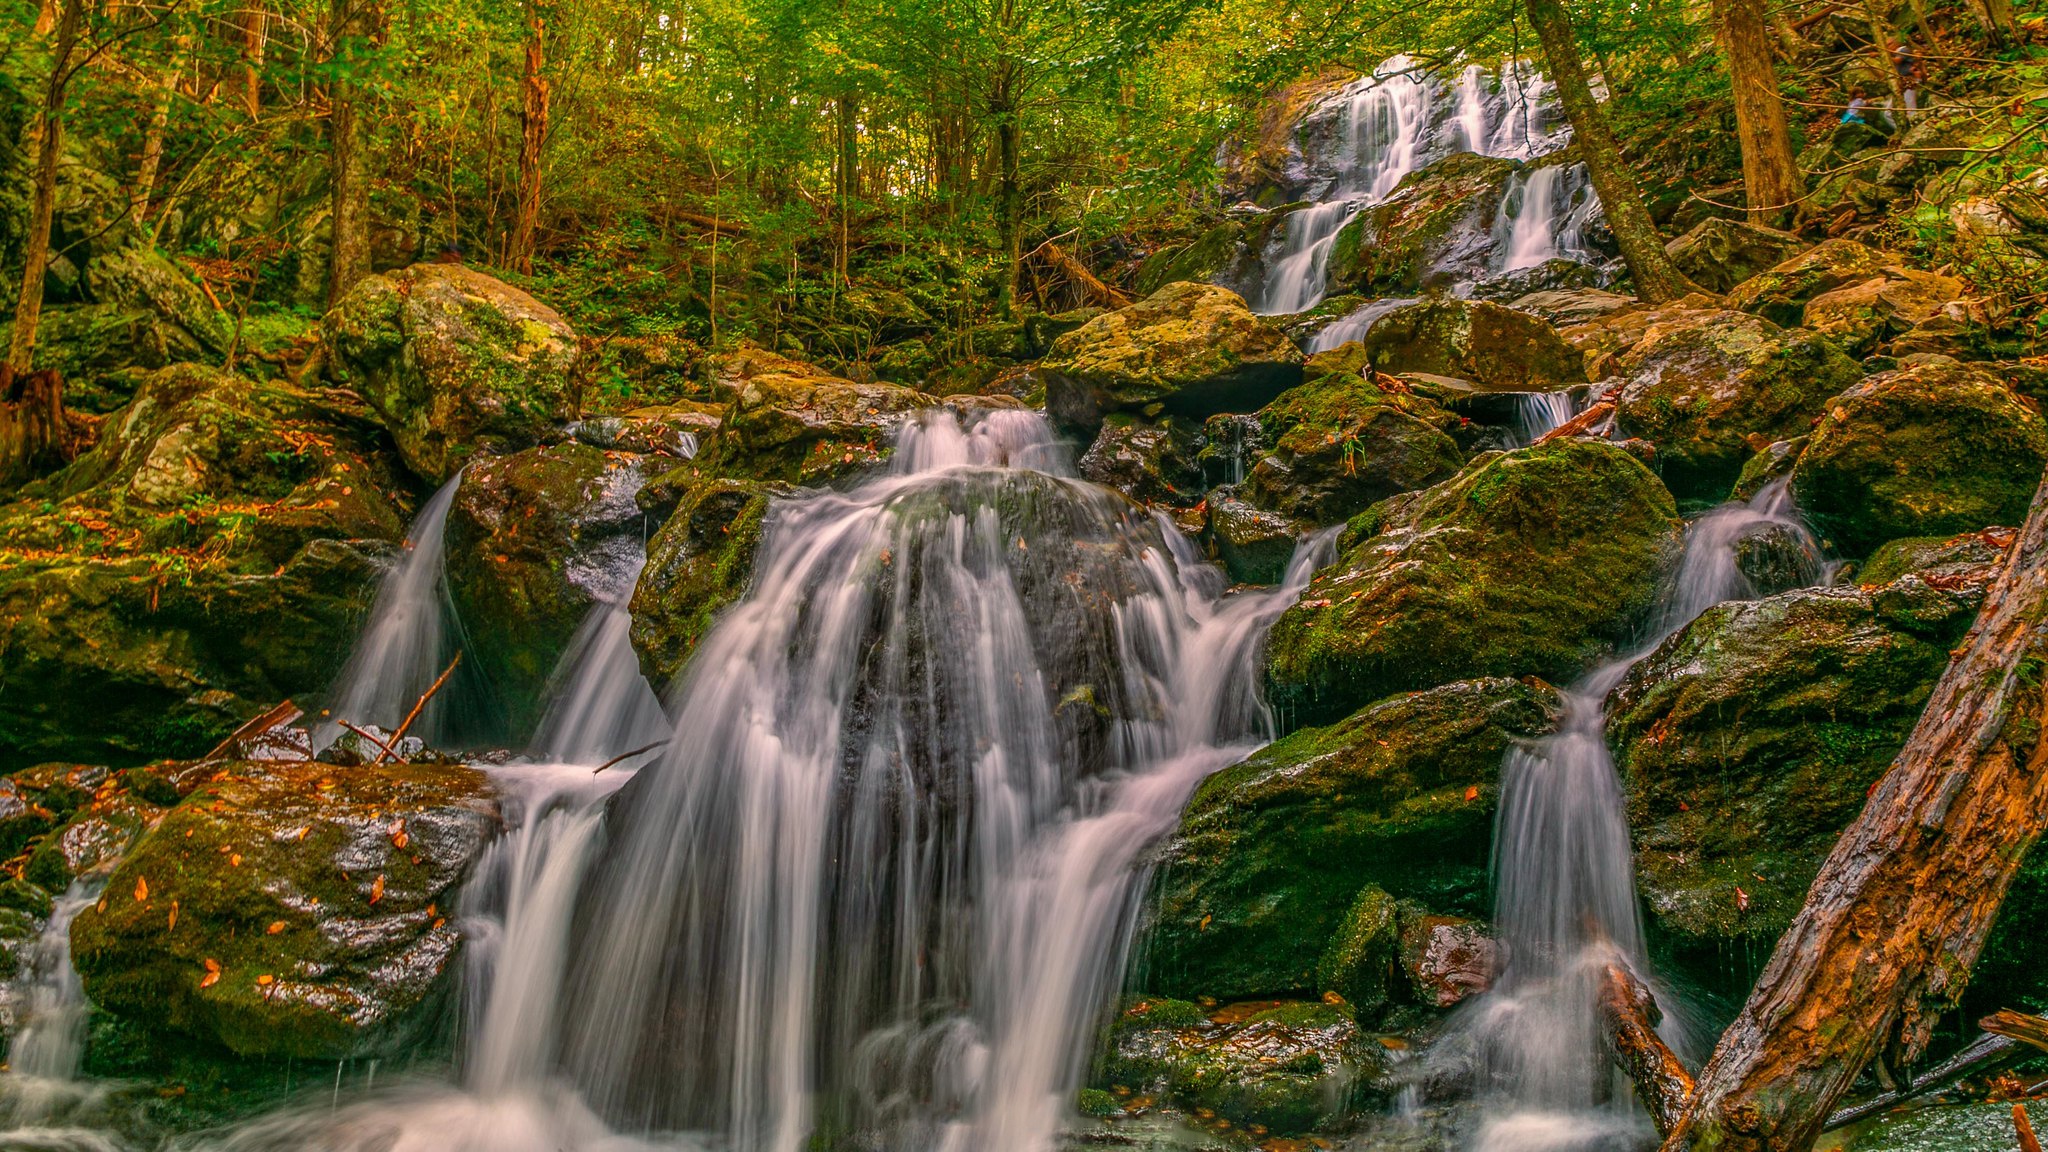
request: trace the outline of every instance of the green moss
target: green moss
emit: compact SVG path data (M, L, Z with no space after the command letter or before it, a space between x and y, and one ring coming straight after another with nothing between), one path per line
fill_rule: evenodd
M1077 1094L1076 1103L1077 1110L1084 1116L1097 1117L1105 1117L1121 1115L1123 1110L1115 1095L1108 1091L1094 1088L1084 1088Z

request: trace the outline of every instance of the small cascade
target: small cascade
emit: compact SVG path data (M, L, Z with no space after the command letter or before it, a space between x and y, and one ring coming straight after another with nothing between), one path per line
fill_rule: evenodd
M1553 164L1511 176L1508 193L1502 199L1501 214L1505 232L1500 271L1511 272L1537 266L1560 255L1557 239L1557 193L1563 171Z
M1502 71L1493 103L1492 127L1487 146L1480 150L1490 155L1516 159L1527 159L1546 154L1570 142L1570 129L1557 108L1554 85L1527 61L1514 61Z
M1568 691L1558 732L1535 746L1511 751L1503 766L1502 798L1495 839L1496 923L1507 961L1492 989L1467 1009L1460 1022L1483 1067L1484 1115L1475 1146L1483 1152L1632 1147L1648 1123L1622 1103L1630 1098L1608 1063L1597 1004L1602 972L1610 963L1623 963L1651 985L1634 880L1632 852L1621 787L1605 737L1605 699L1633 665L1707 609L1726 600L1753 598L1763 593L1741 569L1741 546L1760 537L1789 535L1809 561L1802 576L1821 576L1818 546L1792 507L1787 482L1781 479L1751 501L1726 504L1689 525L1681 565L1667 591L1646 645L1597 668ZM1670 996L1663 994L1667 1039L1685 1049L1684 1024Z
M628 608L634 586L646 559L641 555L621 574L610 593L590 610L566 649L551 684L550 702L532 742L531 757L541 762L595 764L664 739L670 730L659 700L644 678L630 640L631 617Z
M1409 298L1387 298L1368 302L1349 314L1323 327L1310 338L1308 351L1313 354L1337 348L1348 342L1363 340L1374 323L1387 314L1401 307L1416 302Z
M78 1078L85 1054L88 1002L71 960L70 927L74 917L97 900L105 877L95 876L77 879L57 901L40 935L22 951L22 966L8 995L16 1022L7 1053L7 1071L0 1079L0 1145L84 1150L116 1147L102 1133L63 1126L96 1103L104 1092Z
M1568 391L1545 393L1531 393L1523 395L1518 407L1518 424L1519 440L1522 445L1532 445L1544 435L1568 422L1577 413L1573 394Z
M462 477L458 473L431 496L409 529L402 556L380 583L367 623L333 688L327 718L315 734L315 747L325 747L345 732L341 722L395 729L424 691L430 686L458 647L456 618L445 583L445 525ZM411 730L431 742L445 709L446 696L436 695Z

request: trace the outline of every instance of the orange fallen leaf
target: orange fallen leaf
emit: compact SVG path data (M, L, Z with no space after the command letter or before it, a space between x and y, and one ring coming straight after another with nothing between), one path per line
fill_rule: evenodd
M134 891L134 898L136 902L143 902L148 899L149 889L145 877L138 876Z
M286 922L279 920L271 923L266 930L266 935L276 935L282 933L286 927Z
M1479 789L1475 786L1468 786L1464 794L1464 799L1468 802L1478 799L1479 794Z
M385 877L380 874L373 882L370 893L368 903L374 905L383 898L385 887Z
M171 904L170 910L168 916L167 930L174 930L177 922L179 910L179 905L178 901L174 899Z
M217 960L209 958L203 961L206 972L199 985L202 989L210 987L219 981L221 977L221 967Z
M256 977L256 984L261 987L267 987L275 983L275 977L270 974L261 974Z
M1735 889L1736 900L1738 911L1746 911L1750 903L1750 897L1739 885Z
M242 860L241 854L234 853L230 855L229 860L231 867L239 867Z

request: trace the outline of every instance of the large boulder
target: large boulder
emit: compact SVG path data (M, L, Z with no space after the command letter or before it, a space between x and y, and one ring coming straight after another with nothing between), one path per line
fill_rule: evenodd
M100 902L72 924L73 955L88 994L99 1008L141 1023L219 1044L237 1055L324 1061L403 1054L438 1026L452 988L460 934L452 922L455 890L487 842L497 818L484 775L467 767L394 765L340 769L312 762L231 762L165 815L113 871Z
M715 394L728 402L717 431L699 453L707 470L743 479L815 485L861 474L886 461L893 449L896 434L910 413L939 404L936 398L908 388L886 384L862 384L836 376L812 364L755 348L721 358L716 367Z
M102 305L154 314L211 353L225 354L233 340L235 327L231 317L212 301L190 273L152 247L137 243L92 259L85 277L94 299Z
M577 628L592 607L627 594L639 566L648 519L634 499L652 466L649 458L572 443L473 460L464 471L445 527L448 583L468 635L467 652L513 706L514 731L525 731L544 695L546 682Z
M1497 304L1438 297L1399 308L1378 317L1362 341L1374 367L1388 373L1416 372L1465 379L1486 389L1521 392L1550 391L1585 380L1582 355L1543 320L1531 314Z
M1678 496L1718 500L1724 497L1752 452L1752 443L1788 439L1803 432L1829 399L1861 378L1862 368L1827 339L1801 329L1783 329L1760 317L1728 310L1684 310L1650 326L1641 340L1614 365L1617 427L1624 435L1641 438L1656 446L1660 474Z
M1353 980L1360 940L1393 948L1386 926L1394 900L1413 900L1441 913L1481 914L1488 908L1488 865L1501 760L1516 741L1545 735L1559 706L1555 693L1538 685L1499 678L1460 682L1380 701L1327 728L1298 731L1205 781L1161 855L1148 930L1142 986L1173 996L1235 999L1339 991L1363 1012L1388 1000L1384 975L1370 992Z
M1793 492L1822 533L1847 555L1862 555L1887 539L1941 535L2023 521L2048 461L2048 427L2036 410L1987 369L1941 360L1882 374L1864 381L1833 399L1793 469Z
M1100 316L1058 340L1047 357L1031 371L1044 388L1048 414L1061 426L1091 439L1107 414L1126 411L1153 418L1164 413L1201 419L1221 411L1253 411L1301 380L1302 354L1279 328L1252 313L1237 294L1213 285L1175 282L1133 306Z
M1343 1007L1316 1002L1254 1002L1207 1010L1186 1001L1146 998L1127 1006L1113 1027L1098 1079L1112 1086L1100 1110L1113 1115L1121 1111L1120 1098L1168 1104L1227 1135L1234 1127L1260 1137L1285 1137L1337 1127L1384 1088L1385 1056L1377 1044L1368 1044L1357 1023Z
M66 409L101 414L110 412L130 400L147 374L173 364L210 358L210 352L189 332L150 310L99 304L63 304L47 307L41 315L33 367L59 370L63 377ZM11 338L12 322L0 322L0 339Z
M1901 267L1888 267L1879 275L1820 294L1805 304L1803 325L1830 337L1851 354L1861 356L1880 351L1891 341L1945 316L1946 311L1969 292L1966 284L1956 277Z
M1694 283L1711 292L1726 293L1736 285L1784 263L1809 247L1808 242L1794 234L1745 222L1709 217L1665 246L1673 261Z
M1138 503L1184 506L1200 502L1205 487L1203 469L1198 458L1205 441L1199 427L1188 419L1169 415L1152 422L1121 412L1106 417L1095 440L1077 462L1078 471L1087 480L1118 489Z
M360 393L381 415L409 466L421 477L437 484L449 477L474 453L511 451L534 445L577 414L578 337L558 313L522 291L475 270L453 264L424 264L366 278L352 289L321 322L329 376Z
M1657 926L1683 944L1711 951L1717 943L1747 937L1763 948L1791 921L1824 857L1902 745L1948 661L1948 651L1975 617L1998 552L1975 537L1914 549L1910 571L1881 585L1808 589L1712 608L1634 667L1610 698L1609 738L1625 783L1640 885Z
M1332 291L1356 291L1372 297L1415 295L1421 291L1480 279L1492 267L1493 226L1509 176L1518 166L1515 161L1459 152L1407 175L1386 200L1360 210L1338 233L1328 258L1328 283Z
M1876 276L1897 259L1856 241L1836 238L1824 241L1805 252L1741 282L1726 294L1729 306L1760 315L1778 324L1789 326L1801 323L1805 305L1817 296Z
M671 683L714 622L718 612L739 598L748 586L768 507L773 498L794 491L781 484L702 476L700 469L688 465L677 475L660 478L642 492L643 501L656 496L673 501L671 514L648 544L646 563L631 599L631 638L647 679L659 689ZM676 489L671 497L660 492L671 485Z
M1283 394L1257 414L1264 452L1251 467L1240 491L1251 505L1307 525L1327 525L1345 520L1387 496L1428 487L1451 477L1463 463L1463 454L1445 430L1459 420L1420 395L1387 390L1377 381L1339 364L1315 364L1315 379Z
M1352 543L1338 563L1319 573L1302 597L1276 624L1269 640L1268 679L1278 701L1312 722L1332 720L1384 695L1482 676L1535 675L1562 682L1580 672L1605 646L1627 635L1654 598L1658 575L1679 534L1674 500L1646 467L1618 446L1569 439L1518 452L1486 455L1438 487L1384 501L1352 522Z

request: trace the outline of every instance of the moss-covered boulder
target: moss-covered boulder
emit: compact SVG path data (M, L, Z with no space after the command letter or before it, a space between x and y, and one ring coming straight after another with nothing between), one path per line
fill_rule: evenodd
M192 335L151 310L97 304L51 305L41 315L33 364L37 369L52 368L63 374L66 409L92 413L109 413L131 399L144 376L168 365L207 358L210 352ZM0 323L0 338L11 338L12 322Z
M1802 329L1783 329L1760 317L1728 310L1685 310L1649 326L1641 340L1614 365L1617 427L1623 435L1642 438L1655 446L1661 475L1678 496L1717 500L1725 496L1758 442L1786 439L1804 432L1829 399L1862 377L1862 368L1829 340Z
M1272 1001L1232 1004L1208 1011L1185 1001L1145 998L1130 1004L1115 1023L1098 1080L1109 1086L1109 1101L1143 1101L1142 1107L1163 1104L1194 1115L1197 1121L1222 1133L1235 1129L1256 1138L1287 1137L1338 1127L1355 1105L1372 1100L1384 1090L1384 1055L1363 1037L1356 1021L1344 1007L1315 1002Z
M1765 946L1791 921L1827 852L1903 744L1948 660L1948 652L1974 618L1994 567L1981 540L1968 539L1922 549L1907 563L1918 569L1883 584L1803 590L1712 608L1635 667L1610 698L1609 738L1625 783L1640 885L1656 925L1683 945L1710 950L1720 941L1748 937Z
M1777 266L1805 250L1810 244L1795 234L1739 221L1709 217L1665 245L1673 261L1694 283L1711 292L1725 293L1735 286Z
M1198 457L1205 443L1200 426L1188 419L1171 415L1152 422L1122 412L1107 416L1095 440L1078 460L1078 470L1085 479L1117 489L1138 503L1183 506L1199 503L1204 492L1204 473Z
M116 868L98 905L80 914L71 927L75 962L95 1005L129 1019L217 1043L238 1055L332 1060L401 1054L436 1027L451 987L460 935L452 923L453 892L484 846L496 817L484 775L465 767L393 765L340 769L316 763L231 762L164 816Z
M1301 380L1302 354L1276 325L1252 313L1236 293L1210 284L1174 283L1130 307L1101 315L1059 339L1031 374L1043 387L1048 414L1063 428L1091 439L1109 413L1130 412L1152 418L1167 413L1201 420L1220 411L1253 411Z
M1327 525L1345 520L1386 497L1431 486L1453 476L1465 459L1456 442L1444 431L1460 421L1421 395L1383 388L1378 380L1335 364L1317 364L1314 379L1283 394L1257 414L1264 451L1252 465L1241 490L1244 500L1257 507L1309 525Z
M1618 447L1590 441L1562 441L1527 450L1481 457L1456 477L1434 488L1382 502L1353 522L1341 561L1319 573L1299 602L1278 620L1269 640L1268 679L1277 700L1312 722L1327 722L1384 695L1482 676L1535 675L1562 682L1576 675L1608 644L1628 634L1655 596L1658 575L1680 527L1672 497L1642 463Z
M1960 278L1903 267L1888 267L1879 275L1826 292L1808 301L1803 312L1803 325L1833 339L1852 355L1865 356L1891 348L1890 342L1944 316L1944 310L1968 293L1968 286Z
M645 457L572 443L473 460L464 471L446 524L447 579L468 636L466 651L513 706L514 731L525 731L545 695L545 684L579 624L594 605L626 594L638 567L648 519L634 500L651 464Z
M162 253L140 242L92 258L87 268L86 281L95 302L125 310L149 312L188 337L209 353L225 354L234 338L233 317L214 304L192 274Z
M1570 384L1584 382L1583 357L1545 321L1529 313L1486 302L1436 298L1398 308L1379 317L1362 340L1373 367L1385 373L1415 372L1459 378L1489 389L1522 392L1553 391Z
M1497 678L1461 682L1380 701L1329 727L1296 732L1205 781L1164 850L1155 885L1142 986L1175 996L1232 999L1338 990L1365 1009L1377 1004L1356 982L1357 955L1373 953L1371 941L1391 930L1379 924L1380 899L1409 899L1444 913L1480 914L1488 904L1487 872L1499 772L1504 754L1516 742L1549 732L1558 703L1554 693L1536 684ZM1383 978L1376 1000L1387 998Z
M578 413L578 337L558 313L522 291L475 270L452 264L424 264L363 279L321 321L327 370L335 381L359 392L381 415L411 469L430 482L444 481L476 452L507 452L534 445Z
M2048 461L2048 428L2037 411L1990 371L1945 360L1876 375L1832 399L1793 471L1793 492L1822 533L1847 555L1862 555L1883 541L1901 537L1933 536L2023 521Z
M862 384L836 376L814 365L753 348L720 359L716 392L728 402L717 431L701 449L698 458L706 470L742 479L816 485L860 474L885 461L892 452L895 434L910 413L939 404L937 399L919 391L888 384Z
M658 689L670 684L722 610L746 591L770 501L793 490L781 484L704 476L699 469L685 465L685 475L658 478L649 489L675 485L674 510L648 544L646 563L631 599L631 637L645 675Z
M1852 240L1837 238L1826 240L1807 251L1738 283L1726 294L1729 307L1752 312L1783 326L1800 324L1806 304L1817 296L1878 275L1888 264L1897 263L1896 258Z
M1279 584L1301 537L1311 529L1310 524L1253 504L1243 498L1241 485L1212 489L1204 503L1203 533L1227 572L1237 582L1255 584Z
M1356 291L1370 297L1407 296L1432 288L1481 279L1491 266L1493 225L1510 175L1518 166L1515 161L1459 152L1407 175L1387 199L1364 209L1347 222L1334 241L1329 258L1328 282L1332 291Z

